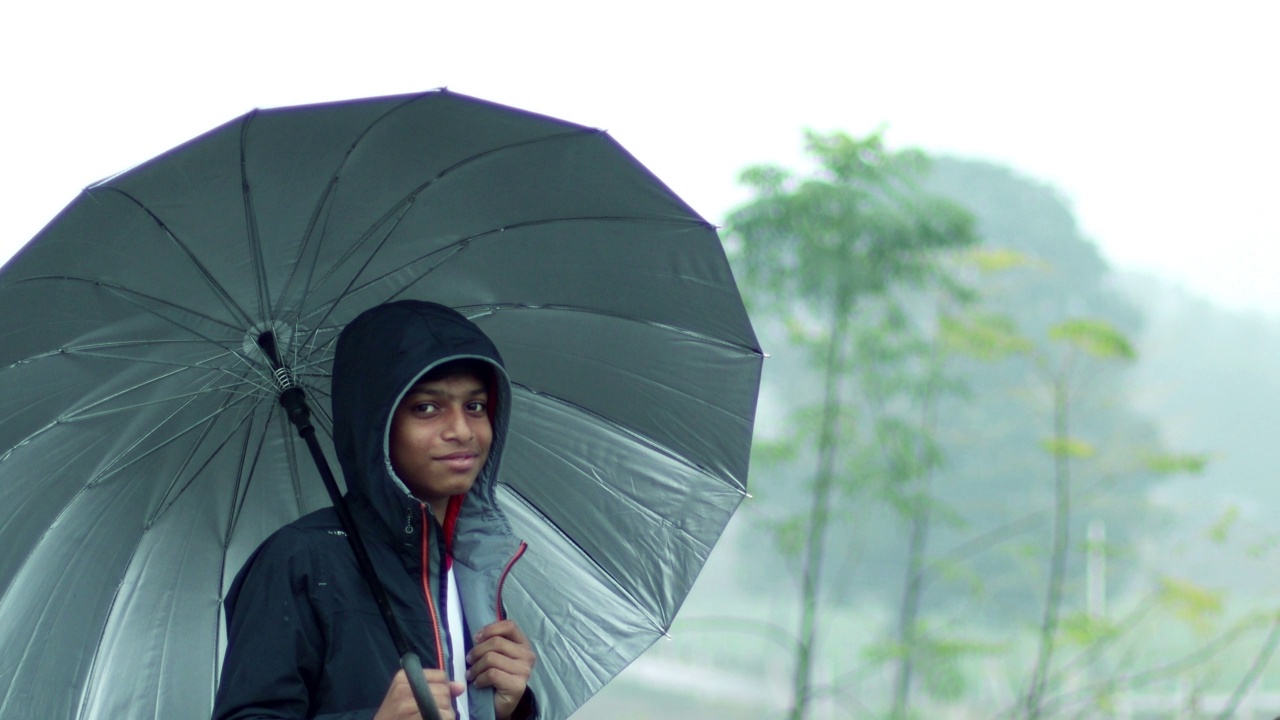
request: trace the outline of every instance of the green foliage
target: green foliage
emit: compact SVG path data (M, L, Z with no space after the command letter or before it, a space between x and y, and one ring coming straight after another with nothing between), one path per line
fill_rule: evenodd
M966 691L965 679L961 669L960 658L949 654L931 653L922 655L918 662L923 688L927 695L938 700L954 700L960 698Z
M1194 475L1202 473L1210 461L1210 456L1203 454L1188 454L1161 453L1147 455L1142 459L1147 470L1161 475L1190 474Z
M765 466L774 467L798 460L800 449L792 437L789 435L782 438L758 438L753 441L751 462L753 466L760 467Z
M1185 622L1201 634L1206 634L1212 629L1212 625L1224 611L1223 593L1206 588L1188 580L1166 576L1161 578L1159 582L1158 601L1176 617Z
M1029 353L1035 348L1033 342L1019 333L1012 318L1003 315L971 313L957 316L949 315L941 318L940 337L945 348L950 352L981 360L992 361Z
M970 564L944 560L932 562L929 568L935 577L952 585L963 589L965 594L974 597L979 597L983 595L986 589L985 580L979 573L975 572Z
M754 199L728 216L728 231L741 243L736 259L740 276L759 294L784 301L786 307L798 299L822 316L847 314L861 296L883 294L899 284L919 284L935 273L934 253L975 243L972 217L955 203L922 193L917 184L928 166L917 151L888 152L878 134L859 140L840 133L827 135L806 133L807 151L821 166L813 177L798 178L782 168L762 166L745 169L739 179L754 192Z
M1119 636L1123 632L1122 628L1104 618L1100 618L1084 612L1075 612L1064 615L1061 620L1059 629L1063 638L1068 644L1081 648L1086 648L1110 641Z
M803 550L807 534L808 519L803 516L796 515L770 523L770 527L779 550L786 556L791 558L798 557Z
M1050 328L1049 335L1052 340L1066 343L1096 358L1109 359L1134 360L1136 352L1126 336L1111 324L1101 319L1072 319L1055 324Z
M1011 270L1032 267L1045 267L1044 263L1038 261L1028 254L1007 248L978 247L967 251L963 256L964 260L985 273L1001 273Z
M1097 451L1093 444L1081 439L1068 437L1050 437L1041 440L1041 447L1053 457L1064 457L1074 459L1088 459L1094 457Z
M1003 650L1001 646L991 643L943 633L939 630L922 623L916 629L915 642L910 646L890 641L870 644L864 652L865 661L877 665L899 663L909 658L913 660L919 671L919 680L926 695L936 700L949 701L962 697L969 688L964 669L965 661L992 655Z
M1271 554L1280 544L1280 534L1271 534L1258 541L1251 543L1246 549L1247 556L1251 559L1261 559Z
M1206 532L1206 537L1216 544L1221 544L1225 543L1231 530L1235 526L1240 514L1239 507L1234 503L1229 506L1209 528Z

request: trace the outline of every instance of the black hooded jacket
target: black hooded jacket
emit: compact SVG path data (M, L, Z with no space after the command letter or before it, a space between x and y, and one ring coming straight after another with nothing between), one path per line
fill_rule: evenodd
M348 489L347 501L407 639L426 667L448 667L450 647L443 588L444 549L448 548L464 611L468 650L476 630L502 617L501 584L523 550L496 504L495 481L506 437L511 403L510 385L495 345L472 323L448 307L417 301L399 301L368 310L349 324L338 340L333 370L332 395L335 446ZM213 716L215 720L259 718L322 718L326 720L372 718L398 668L398 654L334 511L330 507L303 517L273 534L245 563L225 598L228 644ZM487 461L470 492L451 501L444 528L392 472L388 453L389 422L402 395L427 371L441 363L464 358L481 359L494 365L494 386L489 392L494 436ZM492 690L467 686L472 720L494 720Z

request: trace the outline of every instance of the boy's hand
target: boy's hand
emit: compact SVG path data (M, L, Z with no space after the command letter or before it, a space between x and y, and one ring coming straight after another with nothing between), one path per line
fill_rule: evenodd
M423 720L404 671L400 669L394 677L381 705L374 716L374 720ZM424 673L435 701L441 720L457 720L452 705L452 698L461 695L466 689L462 683L449 681L445 672L435 669L427 669Z
M528 639L514 621L509 619L496 622L484 627L477 633L474 646L466 658L468 664L467 679L480 687L493 687L495 694L494 705L498 720L509 720L526 691L531 673L536 661L536 656Z

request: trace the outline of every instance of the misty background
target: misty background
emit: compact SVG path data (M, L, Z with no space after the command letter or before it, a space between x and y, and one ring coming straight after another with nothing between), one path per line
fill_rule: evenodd
M978 247L1018 253L1017 268L971 279L985 314L1016 319L1019 332L1038 341L1066 317L1100 318L1130 342L1134 354L1079 381L1074 431L1097 452L1073 459L1075 488L1056 657L1056 701L1045 717L1213 717L1231 707L1238 718L1280 715L1280 663L1273 659L1280 532L1269 516L1280 494L1272 438L1280 424L1280 286L1280 217L1272 211L1280 116L1270 90L1280 51L1271 38L1275 11L1262 3L1237 1L1201 7L1153 3L844 3L803 1L768 7L666 2L604 6L589 2L493 3L474 8L409 2L169 4L128 0L115 4L18 4L0 10L4 125L11 139L0 184L0 253L13 254L86 185L144 160L251 109L442 87L606 129L722 232L732 252L734 214L757 199L739 173L761 163L810 174L804 130L863 138L880 131L890 152L919 148L931 160L920 187L971 212ZM919 598L922 633L909 711L920 717L1021 717L1045 601L1054 456L1040 445L1053 423L1026 361L958 360L952 371L968 388L939 404L938 439L943 459L933 473L929 580ZM776 449L778 439L816 437L793 414L819 401L819 376L784 321L753 311L768 359L758 419L763 456L753 460L751 492L666 639L580 711L578 718L786 717L793 708L799 562L777 529L804 513L813 478L813 452ZM890 717L904 648L894 645L910 536L883 497L850 492L829 527L810 718ZM1152 457L1178 458L1177 467L1153 467ZM761 288L741 282L748 300Z

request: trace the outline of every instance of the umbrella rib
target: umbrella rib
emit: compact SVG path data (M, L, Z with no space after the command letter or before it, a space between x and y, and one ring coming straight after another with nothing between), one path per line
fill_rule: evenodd
M290 466L290 473L294 487L294 494L300 515L304 509L302 505L301 476L296 463L295 436L285 416L276 412L277 406L272 404L264 423L276 422L283 423L281 437L289 446L289 452L284 453ZM229 545L231 536L238 524L238 520L248 496L249 489L254 473L252 469L246 475L244 468L246 460L249 456L249 436L246 437L239 464L240 472L238 476L236 493L238 498L234 512L228 523L224 537L224 546ZM255 468L262 455L266 433L258 433L259 443L253 455L251 468ZM242 489L239 485L239 477L247 477L251 481L245 483ZM330 431L321 423L317 423L320 429L331 435Z
M114 408L98 412L87 412L91 408L96 406L107 400L100 401L81 410L59 418L59 422L65 423L78 422L116 415L142 409L153 406L168 404L174 401L183 400L190 401L207 395L211 392L221 392L230 397L234 397L240 400L250 400L259 395L255 393L248 393L235 390L234 386L210 387L203 390L171 395L164 398ZM129 389L127 392L139 389L140 385ZM125 393L118 393L114 398Z
M564 532L533 503L515 488L504 483L506 490L532 514L539 518L544 526L552 529L567 544L572 547L596 569L601 576L608 579L617 594L626 597L632 608L640 611L659 633L665 633L662 622L647 611L645 605L641 602L609 571L605 568L575 540Z
M469 156L443 169L434 176L414 188L386 211L340 257L335 260L320 278L317 284L322 285L383 227L390 223L390 227L374 249L366 255L366 259L357 272L352 275L345 288L328 305L334 306L350 295L350 289L407 213L416 202L419 195L425 192L443 177L483 157L525 146L545 142L551 142L591 134L605 134L600 130L589 128L581 128L570 131L555 133L497 147ZM331 178L331 183L336 182L352 152L366 138L373 128L391 114L418 100L432 96L422 95L411 99L393 108L372 122L353 143L342 163ZM309 288L303 303L308 300L311 293ZM329 317L327 312L323 319Z
M34 431L0 455L0 462L4 461L17 449L30 443L33 439L59 425L127 412L141 408L183 399L183 403L122 452L117 455L117 459L135 448L148 438L164 423L207 392L220 390L209 384L201 391L172 396L159 400L93 413L87 411L109 401L178 374L183 370L176 370L165 375L149 379L144 383L128 388L97 401L76 412L62 416ZM214 412L208 415L141 456L122 466L113 468L114 460L107 464L102 471L86 482L85 488L93 487L102 481L150 455L200 424L206 422L218 414ZM231 405L246 401L253 396L245 394L239 396L229 395L228 400L234 399L234 403L225 401L221 412Z
M110 605L98 631L97 641L93 644L94 650L94 658L90 662L89 671L86 676L86 680L91 677L101 648L101 640L105 635L111 611L115 605L123 584L122 582L116 582ZM33 545L31 550L15 570L14 577L22 572L48 536L49 533L47 529L38 542ZM15 655L21 658L30 657L33 646L39 637L36 633L32 633L24 649ZM0 608L3 608L5 602L16 585L12 583L0 595ZM86 691L89 686L88 682L82 690L83 694L79 703L82 711L88 700L88 695ZM10 695L5 698L5 703L0 705L0 714L4 713ZM140 532L134 544L134 551L141 542L142 535ZM120 577L122 578L127 572L127 565ZM83 714L77 714L77 718Z
M88 343L80 345L63 347L58 350L31 356L13 362L10 366L22 364L30 360L39 359L64 352L81 352L85 354L93 354L100 349L128 348L141 347L146 348L170 345L191 345L205 343L204 339L190 338L183 339L177 338L169 339L143 340L122 340L106 342ZM128 359L157 364L182 364L180 363L167 363L141 356L130 356ZM115 357L107 355L103 355L107 357Z
M426 260L434 255L448 251L448 254L441 258L430 268L414 277L413 281L405 285L382 302L390 302L417 283L425 279L447 261L458 255L475 241L524 228L565 223L588 222L616 222L688 225L705 225L699 221L643 218L630 216L576 216L574 217L541 219L525 221L483 231L461 239L418 258L402 267L366 282L353 290L354 281L347 289L333 304L353 296L365 288L376 284L407 267Z
M120 594L124 586L124 582L116 582L111 601L104 615L97 642L93 644L94 652L88 667L86 687L91 687L99 664L103 647L102 641L106 634L112 616L119 601ZM164 504L158 507L146 521L134 544L134 549L128 555L130 561L122 570L121 579L127 576L137 557L137 549L142 543L146 534L162 514L175 503L181 495L208 465L208 461L197 471L179 493ZM189 464L194 454L194 449L201 443L197 443L187 455L179 469L175 472L173 477L163 497L168 498L182 472ZM89 696L86 692L81 701L81 715L88 709ZM201 441L212 431L212 423L205 423ZM227 444L234 431L218 445L219 450ZM248 420L248 414L236 426L237 431ZM225 572L225 545L223 554L223 567ZM215 649L218 645L216 638L214 643ZM219 588L221 591L222 583L220 578ZM168 652L166 643L165 654ZM217 624L215 620L215 635ZM164 665L163 660L160 665Z
M170 322L174 321L141 304L137 298L152 302L193 316L236 332L243 332L242 329L206 314L164 299L121 285L100 280L95 278L70 275L38 275L19 279L13 284L33 282L53 282L57 283L78 282L99 287L113 292L122 299L133 304L157 317ZM201 339L213 343L218 342L197 333L191 333ZM175 323L180 327L189 331L190 329Z
M309 220L297 253L277 299L277 304L273 309L273 317L280 317L300 269L305 267L305 278L301 281L303 289L309 288L313 282L316 265L314 261L302 262L311 248L313 240L318 244L323 242L331 211L331 202L337 183L338 175L334 174L326 185L320 196ZM317 226L321 228L317 236ZM318 258L319 247L315 251Z
M302 259L311 246L313 238L317 244L323 243L325 234L323 229L316 235L317 226L326 227L331 209L331 200L341 175L355 149L374 128L394 112L429 95L425 94L407 100L392 107L369 123L356 137L348 147L317 201L310 217L296 256L279 298L282 303L289 294L288 290L292 286L299 267L306 267L306 278L303 282L304 300L297 306L301 307L310 293L316 267L315 262L303 263ZM281 308L277 306L274 310L276 316L280 315ZM323 215L324 223L319 221Z
M305 341L292 344L293 361L290 368L296 375L310 375L322 377L327 377L325 373L311 374L311 370L331 361L334 355L339 329L334 327L322 328L318 326L306 333ZM319 333L323 331L332 333L329 339L322 343L318 342ZM294 321L294 336L299 337L298 319ZM305 360L301 359L305 350Z
M523 228L554 224L584 222L639 222L657 224L690 225L709 227L704 221L691 219L681 220L646 218L631 216L576 216L572 217L530 220L490 229L457 240L443 247L438 248L375 278L358 285L355 280L361 273L356 273L343 291L331 300L318 305L308 317L323 312L311 333L316 332L326 321L339 304L355 296L367 288L373 286L413 265L430 260L442 253L448 253L436 259L433 265L415 276L413 281L402 286L389 296L381 299L380 303L390 302L429 276L447 261L461 253L474 241ZM362 272L376 252L376 248L361 268ZM389 239L394 227L383 237L382 244ZM695 278L696 282L706 283Z
M53 521L49 523L39 539L33 545L21 562L16 567L12 575L15 577L21 573L29 563L37 551L44 543L51 533L58 525L63 516L74 506L76 500L87 492L101 480L104 475L100 474L95 478L88 482L69 499L63 506L57 517ZM4 607L3 606L10 593L14 588L14 584L10 584L0 595L0 607ZM5 453L5 457L15 449L23 444L27 443L27 439ZM178 435L184 434L191 428L189 428ZM142 533L140 533L138 542L141 541ZM117 595L119 591L119 587L117 583ZM137 446L136 442L131 448ZM103 629L105 633L105 622ZM147 433L146 437L152 433ZM113 597L113 606L115 601Z
M318 306L312 314L323 312L311 332L313 336L328 319L341 303L354 297L367 288L374 286L384 279L413 265L431 258L441 253L447 253L443 257L437 258L435 264L416 276L413 282L406 284L390 296L380 299L375 305L389 302L409 288L432 273L450 258L464 250L467 241L463 240L422 256L391 272L370 280L357 286L354 278L359 276L359 272L335 299ZM364 268L369 264L367 260Z
M218 578L218 600L221 608L226 596L227 562L232 539L249 496L249 489L252 482L253 473L245 474L245 468L249 453L249 448L252 435L245 433L239 452L235 484L232 490L233 502L223 534L220 558L220 570ZM216 615L212 629L214 650L217 657L221 657L219 625ZM257 459L261 454L261 441L254 456L253 467L257 466ZM217 687L217 662L213 667L213 686Z
M247 327L252 325L253 321L245 310L236 302L234 298L221 284L188 245L176 236L160 217L156 214L140 200L122 189L109 186L98 186L103 190L117 193L126 198L149 216L197 270L200 276L217 296L225 308L234 315L238 315ZM96 187L92 187L84 192L91 197Z
M241 329L204 314L161 298L118 285L78 276L34 276L18 282L48 281L68 282L73 281L94 285L112 291L123 300L156 318L167 322L198 339L220 348L240 361L248 368L257 372L263 377L266 385L274 385L268 368L254 364L232 347L227 347L223 342L198 332L187 326L159 312L138 300L139 298L183 312L236 332L244 332Z
M253 475L245 473L246 462L249 457L249 448L252 435L245 433L237 458L237 469L233 491L233 510L228 518L228 522L223 535L223 566L225 575L226 552L230 545L232 536L238 525L238 521L248 497L249 486ZM245 421L249 420L246 415Z
M390 228L377 243L376 247L367 254L358 271L354 273L348 281L346 287L338 293L337 298L321 307L328 307L311 331L312 336L325 323L341 301L349 297L357 279L369 265L411 207L413 202L402 201L393 210L385 214L348 249L330 268L320 279L317 284L321 285L336 273L338 268L350 258L386 223L391 222ZM310 290L300 307L310 300Z
M203 447L206 440L212 435L215 417L226 413L233 404L225 398L222 406L188 429L176 434L155 449L156 452L170 443L175 441L197 426L201 427L200 435L187 453L179 467L175 469L173 476L163 496L167 501L159 505L148 519L144 527L148 529L175 503L209 466L215 456L230 444L230 439L246 425L252 416L252 412L244 413L226 435L212 447L212 451L201 466L193 472L187 482L173 495L179 479L192 462L197 448Z
M562 453L558 453L549 445L530 440L549 454L575 470L582 476L591 478L595 484L609 493L638 514L642 515L660 525L685 537L704 552L708 554L712 548L684 529L670 522L666 518L623 494L617 492L594 471L589 473L574 465L571 458ZM719 481L714 475L706 474L712 478Z
M197 443L184 459L181 467L175 473L163 496L169 500L157 508L146 521L134 544L134 550L128 554L131 560L122 570L120 578L126 577L136 558L136 550L142 543L146 533L164 512L174 504L181 495L208 465L209 460L198 470L176 495L170 498L170 494L176 485L179 478L194 456L194 448L200 445ZM103 645L101 641L105 636L112 616L119 601L120 593L124 586L123 582L115 583L111 601L103 617L103 621L99 630L98 641L93 644L94 654L89 664L86 687L92 686L92 679L97 671ZM212 429L212 423L206 421L214 417L215 413L206 418L203 423L202 439L207 438ZM219 448L225 447L229 438L249 419L247 414L241 420L233 431L219 444ZM86 710L90 699L87 693L82 697L81 706L82 713ZM43 535L41 540L34 546L33 550L23 562L24 567L44 539ZM94 484L89 483L77 495L77 497ZM173 437L175 439L188 432L184 431ZM223 565L225 569L225 549L223 554L224 558ZM228 406L224 401L223 410Z
M0 369L0 372L41 360L70 355L83 355L89 357L162 367L175 368L174 372L152 378L145 383L129 388L128 391L133 391L150 383L167 378L186 370L199 370L216 372L232 377L235 383L214 389L229 393L252 394L258 392L275 393L275 388L255 376L242 376L234 374L227 368L210 365L170 362L150 358L94 352L90 349L69 347L61 350L29 356ZM186 394L179 394L164 399L129 407L140 407L186 396ZM236 389L238 385L249 385L255 389L250 392ZM72 419L96 416L77 413ZM90 408L112 398L107 398L85 408Z
M233 374L227 368L212 366L162 362L128 356L116 356L108 354L83 353L90 356L159 365L176 369L114 393L82 408L59 417L55 422L71 422L105 416L186 398L201 396L214 391L250 398L258 393L239 390L238 386L247 384L259 391L265 391L270 395L275 393L273 387L257 383L255 377L244 377ZM172 395L160 399L112 409L108 411L93 413L88 411L105 403L180 374L189 370L211 371L234 378L233 383L217 387L213 386L212 381L200 390ZM68 348L64 351L48 353L13 363L5 369L30 361L67 354L79 354L77 348ZM30 440L32 436L28 436L20 445Z
M553 401L578 414L585 415L615 430L618 434L627 436L638 444L648 447L681 465L730 488L744 497L748 494L736 485L725 480L717 474L698 464L691 462L680 454L644 435L628 428L600 414L589 408L556 395L536 390L525 385L512 382L513 389L518 388L534 396Z
M746 355L763 356L763 351L752 346L726 340L700 332L634 315L610 312L597 307L564 304L486 303L485 304L463 305L454 308L470 318L492 315L502 311L551 310L570 312L578 312L645 325L665 331L680 334L691 340L704 344L739 351Z
M390 229L372 252L368 253L364 262L348 283L347 287L339 294L339 298L345 297L351 286L372 260L391 233L416 200L417 194L437 179L433 178L417 188L386 211L338 258L329 267L316 284L323 285L344 264L384 225L394 220ZM425 94L408 100L391 108L368 124L352 142L331 177L327 187L312 215L314 220L332 197L332 188L336 186L353 153L374 128L395 112L430 95ZM298 307L306 306L315 287L310 283L315 282L314 267L310 267L302 301ZM300 254L310 243L311 238L309 234L300 248ZM324 243L324 233L317 238L317 243ZM329 317L327 312L318 325L323 323Z
M217 411L211 412L163 440L156 446L122 465L116 465L117 461L125 455L139 446L146 440L151 437L169 420L198 399L199 395L194 394L189 397L177 408L154 424L152 428L141 436L109 463L98 473L87 481L86 487L91 487L143 460L196 428L204 425L231 406L245 401L245 397L236 398L231 402L225 402L224 407Z
M107 415L112 413L81 414L86 411L146 386L163 380L182 372L182 370L176 370L167 374L149 379L145 382L112 394L86 406L80 410L66 415L61 415L45 425L33 431L0 454L0 463L4 462L15 450L28 444L34 439L53 428L82 417L89 417ZM124 407L121 411L129 409Z
M183 362L139 355L117 354L100 350L111 348L148 348L171 344L197 344L205 341L193 339L156 341L129 341L113 343L99 343L77 346L69 346L25 357L11 363L0 370L7 370L37 361L68 355L74 355L146 365L195 370L215 370L223 372L230 372L225 368L207 364L233 354L220 347L221 353L207 358L200 362ZM268 388L267 384L259 384L258 387Z
M261 312L266 312L270 306L270 295L264 255L257 220L257 215L249 182L247 164L247 141L249 129L258 112L255 110L245 115L240 125L239 144L239 165L241 184L241 193L246 229L246 239L251 257L255 283L258 294L258 307Z
M663 384L653 379L632 373L646 385L658 388L665 392L671 393L711 408L723 416L749 425L753 419L731 411L727 408L710 403L706 399L669 384ZM568 352L558 348L545 348L546 352L574 358L598 366L607 364L597 360L590 355ZM741 350L739 346L729 345L730 349ZM667 326L663 326L665 330L678 331ZM750 353L742 353L744 357Z

